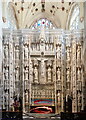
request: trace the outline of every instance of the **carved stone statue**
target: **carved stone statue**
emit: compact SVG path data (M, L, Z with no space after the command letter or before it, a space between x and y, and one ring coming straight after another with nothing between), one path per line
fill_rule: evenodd
M61 78L61 73L60 68L58 68L57 72L57 76L58 82Z
M28 98L28 91L26 91L25 96L25 101L27 104L29 99Z
M40 62L40 83L41 83L45 84L46 82L46 72L45 61L47 61L47 59L42 58L37 60L41 61Z
M33 82L33 65L32 61L30 61L29 70L29 74L30 82Z
M16 68L15 71L15 80L18 81L19 79L19 68Z
M68 46L67 51L67 61L70 61L70 48Z
M67 74L66 72L67 77L67 81L70 81L70 69L67 69Z
M26 65L25 70L25 80L28 80L28 67Z
M8 72L8 67L6 67L5 72L4 76L5 74L5 79L8 80L9 75L8 77L9 70Z
M15 59L19 59L19 47L17 46L15 50Z
M57 59L61 59L61 47L59 45L57 48Z
M5 58L8 58L8 45L5 45L4 54Z
M51 69L49 65L48 70L48 82L51 82Z
M25 59L28 59L28 46L26 44L24 50L24 55Z
M6 103L8 106L9 95L7 91L6 94Z
M38 70L36 66L35 65L34 72L34 82L38 83Z
M77 78L79 82L81 79L81 72L80 68L78 68L77 73Z

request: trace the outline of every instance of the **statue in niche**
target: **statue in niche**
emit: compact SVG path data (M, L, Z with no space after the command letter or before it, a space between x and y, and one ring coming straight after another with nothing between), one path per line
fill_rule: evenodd
M81 54L81 46L79 44L77 47L77 64L79 62L80 64Z
M39 60L41 65L40 66L40 83L41 83L45 84L46 82L46 72L45 61L47 61L47 59L41 58L42 59L37 59Z
M70 69L67 69L67 74L66 72L67 77L67 81L70 81Z
M67 51L67 61L70 61L70 48L68 46Z
M33 82L33 66L32 61L30 61L29 70L29 72L30 82Z
M16 46L15 53L15 59L19 59L19 48L20 47Z
M25 80L24 84L25 82L25 91L27 88L27 83L28 85L27 80Z
M8 76L9 70L8 72L8 67L5 68L5 72L4 76L5 74L5 79L8 80Z
M27 104L29 99L28 98L28 91L26 91L25 94L25 101Z
M8 58L8 45L5 45L4 54L5 58Z
M48 82L51 82L51 67L49 66L47 71L48 73Z
M24 55L25 59L28 59L28 46L26 44L24 50Z
M57 72L57 76L58 82L61 78L61 73L60 68L58 68Z
M34 82L37 82L38 84L38 70L36 66L35 65L34 72Z
M15 80L18 81L19 79L19 70L18 66L15 70Z
M28 80L28 66L26 66L25 69L25 80Z
M9 96L8 92L7 91L5 97L6 95L6 102L8 106Z
M59 59L60 61L61 57L61 47L59 45L57 48L57 59Z
M81 70L82 69L78 68L77 73L77 78L79 82L81 79Z

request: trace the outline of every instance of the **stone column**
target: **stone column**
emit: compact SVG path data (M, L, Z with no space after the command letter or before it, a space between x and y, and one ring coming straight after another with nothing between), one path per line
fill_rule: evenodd
M72 65L71 63L72 69L71 67L72 71L72 95L73 99L72 104L72 112L77 112L77 96L76 83L76 37L74 32L73 36L72 45Z

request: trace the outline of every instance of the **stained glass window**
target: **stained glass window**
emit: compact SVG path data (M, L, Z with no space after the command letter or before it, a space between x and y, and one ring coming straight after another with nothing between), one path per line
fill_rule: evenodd
M30 27L33 29L39 29L43 26L47 29L55 29L55 27L52 22L46 19L42 19L38 20L35 24Z
M73 11L71 17L69 28L70 30L79 29L79 19L80 11L79 6L75 6Z

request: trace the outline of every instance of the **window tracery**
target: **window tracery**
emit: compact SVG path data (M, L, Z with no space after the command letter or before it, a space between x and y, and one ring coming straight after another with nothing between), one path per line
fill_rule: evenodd
M31 29L41 29L39 28L43 27L47 29L55 29L55 27L52 22L44 18L43 18L39 20L35 23L35 24L31 26Z

